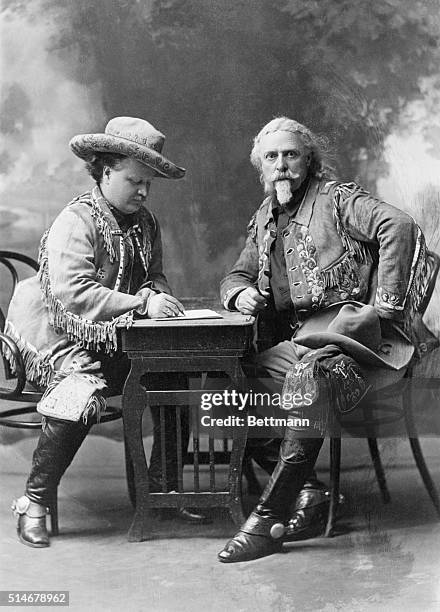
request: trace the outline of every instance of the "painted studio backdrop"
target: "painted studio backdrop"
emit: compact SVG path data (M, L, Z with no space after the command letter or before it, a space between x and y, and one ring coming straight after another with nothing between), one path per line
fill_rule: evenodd
M90 181L81 163L68 149L68 141L75 133L101 131L111 116L128 115L146 118L167 135L164 153L188 171L185 181L155 181L148 202L161 219L165 249L165 270L177 296L217 295L219 279L235 259L244 241L247 222L262 198L262 188L248 158L252 138L266 121L279 114L287 114L330 138L330 159L340 178L354 180L415 216L425 231L430 248L439 250L440 119L439 28L438 2L434 0L82 0L3 0L1 7L1 82L0 226L2 246L36 256L40 236L70 199L88 188Z

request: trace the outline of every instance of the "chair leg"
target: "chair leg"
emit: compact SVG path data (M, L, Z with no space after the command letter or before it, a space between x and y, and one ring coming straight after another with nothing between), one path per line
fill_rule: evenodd
M326 527L324 537L332 537L339 501L339 488L340 476L341 454L341 437L333 438L330 439L330 502L328 518Z
M427 466L417 434L411 403L412 403L412 394L411 392L403 396L403 404L404 410L406 431L408 432L408 437L412 452L419 472L429 496L439 517L440 517L440 500L438 492Z
M373 464L375 471L376 477L380 490L382 497L383 503L389 503L391 499L386 480L384 471L376 438L368 438L368 444Z
M440 518L440 498L425 461L419 440L416 434L415 424L410 399L405 398L404 412L405 414L405 422L410 444L415 461L420 474L426 489L430 497L438 515Z
M52 536L59 536L58 509L58 488L56 488L55 492L52 499L49 510L50 515L51 533Z
M409 438L409 440L415 461L420 474L423 480L424 484L439 517L440 517L440 500L439 495L428 469L421 449L419 438Z

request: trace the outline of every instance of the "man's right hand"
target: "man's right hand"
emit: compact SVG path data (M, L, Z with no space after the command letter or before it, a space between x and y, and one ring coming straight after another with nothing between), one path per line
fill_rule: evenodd
M235 301L235 305L238 311L239 311L243 314L250 315L256 315L259 311L264 310L267 306L267 299L269 296L268 292L261 293L253 287L248 287L238 295Z
M165 293L160 293L150 297L148 302L147 315L150 318L166 318L179 316L184 314L184 307L175 297Z

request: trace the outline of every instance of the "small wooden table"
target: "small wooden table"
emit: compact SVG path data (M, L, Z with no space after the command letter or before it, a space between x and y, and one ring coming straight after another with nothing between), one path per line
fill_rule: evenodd
M139 541L151 538L149 511L151 507L228 507L235 523L239 525L244 519L241 504L241 471L247 436L247 426L234 428L233 432L228 487L228 491L205 492L149 493L148 467L144 451L142 433L142 416L146 406L164 404L182 405L190 404L206 390L184 390L168 391L148 389L148 373L159 372L225 372L237 388L241 387L244 377L240 360L248 352L252 342L254 318L235 312L224 311L215 301L199 298L182 300L186 309L195 308L211 308L222 315L222 319L209 319L189 320L175 318L162 321L144 320L134 324L130 329L121 329L122 349L131 360L131 369L124 386L122 404L125 438L128 452L133 468L136 505L134 518L128 534L128 541Z

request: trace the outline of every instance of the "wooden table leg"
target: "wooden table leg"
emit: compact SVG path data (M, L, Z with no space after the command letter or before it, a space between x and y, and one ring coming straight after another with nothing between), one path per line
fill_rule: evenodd
M124 429L124 433L128 451L133 467L136 504L134 518L128 533L128 541L132 542L146 540L151 538L150 527L149 487L148 468L143 445L142 428L142 416L147 405L146 394L145 390L140 383L140 378L144 373L142 361L133 359L130 372L125 383L122 399L122 405Z
M244 425L234 428L229 475L229 489L230 493L229 510L232 519L237 527L241 526L244 522L246 518L243 511L242 500L242 469L247 439L248 428L247 421L247 408L240 414L245 421ZM231 368L224 371L229 375L233 384L235 384L238 390L242 389L245 376L238 359Z
M134 473L133 464L128 448L127 436L124 434L125 465L126 471L127 489L129 498L132 505L134 509L136 505L136 492L134 478Z

